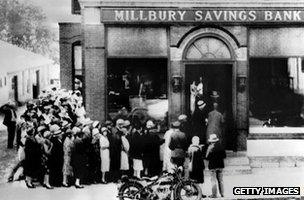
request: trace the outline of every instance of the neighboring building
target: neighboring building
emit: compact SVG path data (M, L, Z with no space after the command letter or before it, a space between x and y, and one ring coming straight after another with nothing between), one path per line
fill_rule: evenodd
M292 145L297 148L303 145L303 141L293 140L303 138L303 120L300 116L304 113L303 101L304 89L304 69L302 62L304 55L304 1L284 0L278 2L274 0L182 0L169 1L165 0L133 0L129 1L103 0L79 0L80 5L73 8L82 9L72 13L81 13L82 18L81 23L60 23L60 45L61 83L63 88L74 89L75 76L82 81L86 110L92 119L103 120L118 106L131 106L131 101L140 96L139 101L147 99L146 103L167 101L169 120L175 120L179 114L185 113L189 114L191 110L191 94L190 87L194 80L197 85L201 76L204 94L207 100L214 91L219 93L221 110L226 113L227 125L225 135L228 149L247 150L249 154L253 151L271 152L273 147L280 149L281 145L291 144L284 147L285 154L296 156L304 153L304 151L292 152ZM270 126L278 126L278 128L270 128L258 129L269 119ZM257 147L259 139L263 139L263 148ZM115 99L119 94L121 98Z
M25 102L31 99L37 98L41 90L50 84L50 76L51 66L53 65L53 61L42 56L23 49L0 40L0 105L4 104L11 100L19 102Z

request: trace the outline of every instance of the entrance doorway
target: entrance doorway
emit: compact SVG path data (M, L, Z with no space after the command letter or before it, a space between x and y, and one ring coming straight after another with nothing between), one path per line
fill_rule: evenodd
M212 99L211 95L216 93L219 95L218 100L219 106L219 110L225 117L225 124L223 133L225 142L226 149L233 149L235 140L233 132L233 121L232 98L232 72L233 64L187 64L185 74L186 72L186 78L185 82L186 86L185 92L186 96L186 111L190 116L194 108L191 104L196 103L193 99L194 94L191 90L191 88L194 84L197 86L202 83L203 89L201 97L207 104L209 113L212 109Z
M17 76L13 76L11 84L12 86L12 91L13 97L15 102L18 102L18 78Z
M40 73L38 69L36 72L35 70L35 80L33 86L33 99L39 98L38 97L40 90Z

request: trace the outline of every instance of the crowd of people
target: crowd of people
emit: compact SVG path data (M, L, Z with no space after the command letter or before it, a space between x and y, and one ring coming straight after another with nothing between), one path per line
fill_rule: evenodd
M84 188L83 184L118 182L123 175L132 176L139 179L143 176L154 176L164 171L169 171L175 166L184 166L190 178L202 183L204 182L204 159L209 160L209 168L212 172L213 194L215 198L218 181L221 196L223 196L222 177L223 160L226 155L221 140L220 126L224 123L222 114L217 111L217 102L212 103L214 108L208 115L203 114L206 105L204 101L197 101L197 110L189 121L186 115L180 115L177 121L173 122L162 138L159 130L152 118L143 123L139 118L119 115L114 119L101 122L92 120L86 116L82 97L79 91L58 90L54 88L41 94L38 100L27 103L25 112L21 116L16 125L18 152L18 162L14 167L7 181L13 181L15 173L19 168L23 168L23 175L28 189L36 186L35 181L40 182L45 188L50 189L61 186L66 187L73 185L77 188ZM200 123L199 127L193 123ZM163 151L159 150L163 144Z

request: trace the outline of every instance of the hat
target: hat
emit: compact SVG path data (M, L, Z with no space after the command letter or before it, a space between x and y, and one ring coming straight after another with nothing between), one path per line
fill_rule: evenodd
M75 126L75 127L72 128L73 135L74 134L76 134L82 131L81 130L80 128Z
M58 134L61 133L60 127L56 124L52 125L50 127L50 132L54 134Z
M74 132L70 129L67 129L65 133L68 135L72 134Z
M52 135L53 134L49 131L45 131L43 135L44 138L49 139Z
M46 127L44 126L40 126L37 128L37 132L40 132L46 129Z
M210 143L219 141L219 139L216 134L211 134L209 137L208 142L210 142Z
M83 125L89 125L93 123L93 121L89 118L85 118L79 122Z
M187 116L183 114L181 115L179 115L178 119L179 121L183 121L187 119Z
M124 123L125 128L126 127L131 125L131 124L129 120L125 120Z
M90 128L88 127L90 126L85 126L82 130L83 134L84 133L90 134L91 132Z
M106 126L111 125L113 125L113 122L109 120L106 120L105 124Z
M95 127L92 131L92 136L94 136L98 134L99 134L99 130L96 128Z
M198 106L201 106L205 104L206 103L202 100L199 100L197 103Z
M124 125L124 120L123 119L119 119L116 121L116 125L120 125L118 124L123 125Z
M104 131L108 131L109 130L105 127L102 127L101 129L101 133L106 132Z
M92 125L93 127L94 128L95 128L100 124L99 121L94 121Z
M210 96L214 98L218 98L219 96L218 92L216 91L212 91L212 94Z
M181 124L180 123L179 121L176 121L172 123L172 128L179 128Z
M62 121L62 125L61 123L62 127L66 127L70 125L68 121L67 122L66 120Z

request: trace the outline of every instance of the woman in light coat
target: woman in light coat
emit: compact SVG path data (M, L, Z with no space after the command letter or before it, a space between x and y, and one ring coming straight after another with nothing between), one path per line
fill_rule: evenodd
M106 183L106 173L109 172L110 166L110 155L109 150L110 144L108 138L108 130L106 127L102 127L101 129L101 133L102 133L99 140L100 142L100 149L101 165L102 179L102 183Z
M73 175L73 169L71 164L71 160L74 143L73 141L74 139L73 135L71 130L67 130L66 133L67 136L66 137L64 141L63 147L64 157L63 170L62 168L63 176L63 181L62 185L65 187L68 187L68 177L74 176Z

